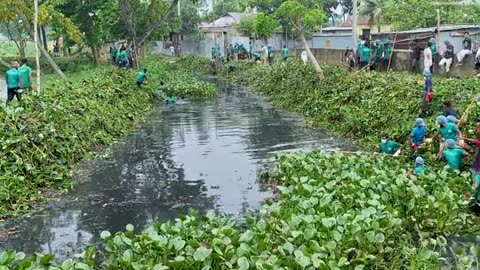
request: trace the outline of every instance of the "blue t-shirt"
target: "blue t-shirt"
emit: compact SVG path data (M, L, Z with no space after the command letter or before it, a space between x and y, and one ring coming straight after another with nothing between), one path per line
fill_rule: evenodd
M419 145L423 142L425 134L425 126L421 126L423 127L417 127L413 128L411 133L412 139L412 143L418 145Z
M431 79L427 78L425 79L424 80L424 92L430 92L432 88L432 83Z

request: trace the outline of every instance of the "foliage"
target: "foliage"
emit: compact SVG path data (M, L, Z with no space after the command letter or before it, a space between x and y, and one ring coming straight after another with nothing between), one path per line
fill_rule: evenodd
M359 14L365 16L369 19L369 23L372 24L377 24L378 29L378 32L381 32L381 27L383 19L383 15L388 7L390 0L362 0L359 9Z
M236 30L241 34L244 36L250 37L254 37L255 35L255 29L254 25L255 21L255 15L250 15L252 16L244 16L236 26Z
M0 168L0 216L13 215L28 208L35 201L44 196L42 190L46 188L69 187L72 167L88 153L93 146L112 143L114 139L124 134L135 120L151 109L149 91L131 91L133 73L105 69L82 73L82 78L70 85L64 85L57 81L52 82L38 97L26 94L20 105L13 103L1 112L0 138L2 145Z
M139 235L135 235L133 225L126 225L126 232L111 233L104 230L100 235L104 243L99 265L93 266L86 255L75 261L68 260L68 265L83 263L90 267L77 269L272 269L438 269L443 265L450 266L445 258L447 241L444 235L478 228L477 220L466 211L469 200L463 196L463 191L470 188L465 177L447 171L435 172L431 171L420 177L406 177L404 164L390 157L335 154L331 155L319 152L288 154L277 157L278 164L274 180L278 181L278 199L273 202L266 202L258 213L252 213L246 217L246 222L241 231L233 218L215 216L211 211L201 218L193 211L187 216L181 216L173 222L155 224ZM472 261L462 257L461 262L467 264ZM15 258L14 253L10 252L9 258ZM87 254L93 253L92 249L87 249Z
M441 24L464 23L476 23L480 22L480 17L478 16L480 9L478 1L471 1L471 3L466 5L461 5L466 2L461 0L447 1L448 0L436 1L407 0L403 1L390 1L387 7L382 11L382 15L385 19L385 23L390 24L394 30L406 30L423 27L435 27L437 24L437 15L435 11L439 7L440 9ZM445 6L438 7L433 4L441 2L445 2Z
M255 17L253 24L254 31L257 37L264 38L268 38L272 36L275 30L277 30L280 26L277 20L269 16L264 13L258 13Z
M178 97L203 98L209 98L215 96L217 93L217 87L213 84L199 79L192 74L192 72L182 69L172 61L173 59L177 60L177 58L172 58L168 57L168 58L159 59L151 58L143 63L150 70L155 70L151 77L151 80L162 84L156 93L156 95L160 97L168 95L174 95ZM198 62L189 61L192 69L196 65L200 65L205 68L206 62L204 61L198 60ZM186 59L191 59L187 56L183 56L179 61L185 63Z
M317 29L324 23L326 18L324 14L321 10L317 8L319 6L315 3L302 3L304 2L308 2L310 1L294 0L284 1L275 13L281 17L287 18L291 24L295 27L297 31L303 34L308 34Z
M212 10L208 10L203 19L206 21L210 22L215 20L218 19L223 16L228 12L242 12L243 10L239 0L216 0L218 1L214 1L214 6L213 4Z

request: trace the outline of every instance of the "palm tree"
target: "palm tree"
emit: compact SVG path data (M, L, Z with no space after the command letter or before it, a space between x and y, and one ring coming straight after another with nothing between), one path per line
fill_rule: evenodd
M385 13L386 7L389 1L390 0L362 0L360 5L359 12L360 15L368 17L370 25L371 24L377 24L377 28L378 32L381 32L382 14Z

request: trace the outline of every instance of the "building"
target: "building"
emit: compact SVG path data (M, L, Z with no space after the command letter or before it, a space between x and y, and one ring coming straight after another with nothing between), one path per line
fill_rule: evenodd
M386 32L390 31L390 26L386 25L379 25L375 23L370 23L370 21L368 17L364 16L358 16L357 19L357 27L356 31L358 36L359 36L359 39L364 39L362 38L366 36L369 37L373 34L381 32ZM351 30L352 24L352 18L348 17L346 21L337 26L340 27L350 27L350 31Z
M378 39L383 40L389 39L395 42L395 49L409 49L412 41L416 40L420 47L426 47L428 41L432 38L436 38L435 31L437 27L431 27L427 28L422 28L404 31L392 32L387 32L372 34L372 40ZM462 47L462 43L464 32L469 32L472 40L478 40L480 37L480 26L469 24L458 24L456 25L446 25L440 26L440 33L439 35L440 47L443 46L444 41L449 40L454 47L457 53Z
M332 49L344 49L348 46L352 47L353 45L352 31L352 27L341 27L335 26L337 27L329 27L323 28L319 31L313 33L310 46L313 48Z

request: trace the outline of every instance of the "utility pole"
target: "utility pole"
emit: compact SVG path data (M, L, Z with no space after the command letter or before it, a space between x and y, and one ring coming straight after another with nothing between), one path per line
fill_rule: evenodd
M357 0L353 0L352 20L352 24L351 22L352 27L353 45L353 50L355 51L357 47Z
M36 91L39 96L40 93L40 89L41 85L40 78L40 67L38 41L38 0L34 0L34 39L35 49L36 69Z
M437 6L437 31L436 38L437 46L441 45L440 44L440 26L441 22L440 19L440 7L443 6L464 6L466 5L465 2L433 2L433 6Z

